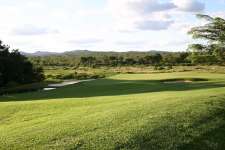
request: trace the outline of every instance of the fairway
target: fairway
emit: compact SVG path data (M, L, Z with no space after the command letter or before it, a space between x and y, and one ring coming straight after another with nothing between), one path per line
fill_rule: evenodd
M52 149L66 149L70 150L81 149L97 149L101 150L106 149L158 149L167 150L182 149L180 150L189 149L201 150L210 149L225 149L225 74L192 72L179 72L177 73L130 74L120 74L102 79L70 85L50 91L40 91L27 93L7 95L0 97L0 149L6 150L11 149L35 149L39 150Z

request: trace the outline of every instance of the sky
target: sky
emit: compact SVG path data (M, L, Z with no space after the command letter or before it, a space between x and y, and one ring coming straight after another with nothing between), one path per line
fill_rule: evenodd
M225 17L225 0L18 0L0 0L0 38L5 44L9 44L13 48L28 52L43 51L60 52L74 50L116 51L143 51L154 50L177 51L185 51L190 43L194 42L189 34L187 36L187 31L192 27L206 23L195 18L195 14L201 13L216 16Z

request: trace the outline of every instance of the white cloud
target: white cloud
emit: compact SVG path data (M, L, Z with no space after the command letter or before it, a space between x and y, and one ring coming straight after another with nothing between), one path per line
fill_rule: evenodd
M153 21L149 20L151 21L146 20L148 21L137 22L137 24L136 24L138 29L143 30L163 30L168 29L173 22L174 21Z
M212 15L214 17L218 17L225 18L225 12L223 11L217 11L219 12L214 12L209 14Z
M12 34L17 35L29 36L34 35L38 35L51 34L55 34L60 32L56 29L51 29L44 27L40 27L32 25L23 25L23 26L15 28L14 30L13 28Z
M132 44L132 46L137 45L135 46L140 45L146 44L146 41L133 41L129 40L129 41L122 40L120 41L115 42L115 44L127 46L131 46Z
M67 42L70 44L87 45L88 43L88 45L93 44L99 43L105 41L103 39L93 38L86 38L84 39L70 40Z
M135 31L136 29L143 30L163 30L167 29L172 22L171 17L168 13L175 8L177 7L171 2L162 2L158 0L120 0L122 1L109 0L109 6L112 15L115 20L115 25L117 30L122 31Z
M130 9L134 9L137 12L141 14L148 14L154 12L164 11L172 9L176 7L173 3L169 2L161 2L157 0L139 0L135 1L127 1L127 4Z
M204 10L205 8L205 3L198 0L173 0L174 4L177 6L178 10L188 12L200 12Z
M101 49L106 50L133 49L137 48L142 50L157 49L185 49L186 43L187 32L191 27L201 25L201 21L196 20L193 14L200 12L215 16L225 16L223 10L224 0L141 0L108 0L102 1L66 0L62 1L44 0L7 0L0 0L0 16L1 20L0 27L0 36L1 40L15 48L19 48L23 50L46 50L59 51L75 49L91 49L96 50Z
M140 30L166 30L175 22L177 22L177 15L179 15L179 17L187 15L186 12L190 12L191 14L194 12L200 12L204 10L205 8L205 3L200 1L201 0L170 0L166 1L156 0L119 0L121 1L113 0L108 0L109 7L111 11L113 17L115 21L116 30L125 32L124 31L128 32Z

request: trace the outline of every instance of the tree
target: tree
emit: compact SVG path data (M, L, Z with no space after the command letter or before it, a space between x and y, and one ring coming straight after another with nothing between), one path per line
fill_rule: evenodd
M206 40L206 44L193 44L189 46L189 49L193 52L195 57L199 56L200 57L210 58L205 60L208 61L215 61L215 60L220 63L225 61L225 19L218 17L212 17L207 15L199 14L196 16L201 19L205 19L207 22L205 25L192 28L188 33L189 34L191 34L194 39L197 39ZM215 57L215 59L212 58Z
M110 56L109 59L111 66L117 66L119 61L117 57L115 56Z
M153 64L157 65L162 61L162 57L161 54L157 53L159 54L152 55L153 60Z
M81 57L80 62L80 64L84 65L82 66L93 67L97 64L96 59L95 57L90 56L88 57Z
M137 62L132 58L126 58L124 63L127 65L133 65Z
M153 64L153 59L151 55L147 55L149 56L146 56L142 59L144 60L140 60L138 61L143 61L144 64L149 64L147 65L152 64Z
M161 54L155 54L153 55L148 55L141 59L140 57L139 59L139 63L141 63L151 65L157 65L161 63L162 59L162 58Z
M44 78L44 76L42 68L38 67L34 67L30 61L24 56L20 54L18 50L14 50L10 51L10 47L6 45L3 44L1 40L0 43L0 87L5 86L11 82L18 84L22 84L36 82L42 81Z

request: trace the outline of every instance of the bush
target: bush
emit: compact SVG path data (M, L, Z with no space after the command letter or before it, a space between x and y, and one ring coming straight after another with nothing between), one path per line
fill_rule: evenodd
M174 66L170 65L168 66L167 67L168 71L169 70L173 69L173 67Z
M46 77L47 79L52 78L54 78L54 76L52 75L47 75Z
M75 79L82 80L86 79L90 79L90 76L88 74L84 73L79 73L81 74L75 74Z
M154 70L164 70L165 68L164 67L160 65L156 65L155 67L154 65Z
M60 77L60 79L68 80L69 79L74 79L75 77L76 76L72 73L64 75L62 75Z
M81 73L75 72L75 73L59 74L55 76L49 75L46 77L49 79L53 79L66 80L70 80L75 79L79 80L92 79L104 78L105 76L105 74L103 73L88 73L90 74L86 73Z

